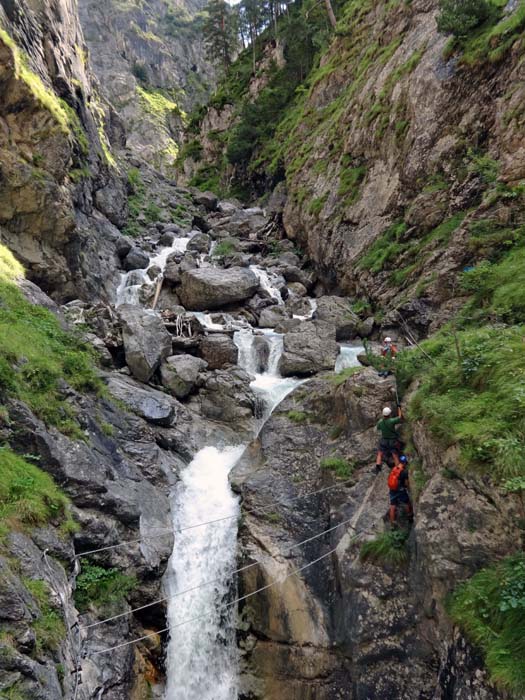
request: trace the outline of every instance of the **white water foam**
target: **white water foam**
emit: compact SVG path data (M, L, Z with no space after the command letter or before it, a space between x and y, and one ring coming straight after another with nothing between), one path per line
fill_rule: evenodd
M166 261L170 254L175 253L184 253L191 238L192 237L175 238L171 246L163 248L160 252L150 259L147 268L140 270L134 270L122 274L121 278L116 294L116 307L126 304L140 305L140 291L143 286L154 286L157 282L158 276L152 279L147 275L147 271L154 266L159 267L162 274L166 266Z
M359 366L360 363L357 356L366 350L361 344L342 344L340 347L340 353L337 358L335 366L335 372L339 373L348 368Z
M235 585L228 573L236 568L237 518L233 519L175 534L175 542L167 579L167 595L172 596L178 591L196 586L204 581L217 579L215 583L170 600L168 608L168 617L171 630L167 660L168 678L165 700L237 700L237 653L235 641L235 607L220 608L235 597ZM187 525L239 514L239 504L229 485L228 476L244 450L242 446L222 449L207 446L199 452L182 474L182 479L172 503L175 530ZM176 628L177 623L201 615L205 616L196 623Z

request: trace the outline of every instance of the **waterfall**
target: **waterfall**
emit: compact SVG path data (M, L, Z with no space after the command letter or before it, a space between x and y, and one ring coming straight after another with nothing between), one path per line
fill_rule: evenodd
M192 237L180 237L175 238L171 246L163 248L152 259L151 257L146 269L136 270L121 274L121 278L116 294L116 301L115 306L117 307L123 304L129 304L140 305L140 292L143 287L152 287L156 285L158 276L152 279L147 274L149 269L155 267L160 268L162 274L166 266L167 259L171 253L184 253L191 238Z
M236 568L237 517L179 533L180 527L239 514L238 498L231 492L228 477L247 445L221 448L207 446L202 449L184 471L172 502L175 536L174 547L167 574L168 618L171 630L167 656L168 680L165 700L237 700L237 654L235 630L236 606L224 608L224 604L235 600L236 583L229 573ZM256 335L247 327L236 332L234 338L239 350L239 365L254 376L251 387L262 396L266 408L263 418L257 427L259 431L274 408L302 380L279 377L278 366L283 346L282 336L271 331ZM268 370L262 373L258 372L256 337L263 337L269 343ZM213 579L214 584L177 597L175 593ZM179 627L177 623L200 616L205 616L202 620Z
M173 596L179 590L185 590L208 580L214 580L215 584L204 587L171 600L168 609L169 624L171 628L167 664L168 678L166 700L237 700L237 667L235 637L235 610L233 606L221 611L221 605L232 599L235 593L234 582L228 573L236 568L237 518L177 533L180 527L239 514L239 502L229 487L228 474L243 453L243 446L220 450L214 447L206 447L200 451L182 474L182 480L173 499L172 506L174 516L175 544L167 579L167 596ZM177 623L204 614L203 620L176 628Z
M357 344L342 344L340 347L340 353L336 361L335 368L335 372L339 373L348 368L351 367L359 366L359 362L357 356L365 351L365 349L361 344L355 343Z

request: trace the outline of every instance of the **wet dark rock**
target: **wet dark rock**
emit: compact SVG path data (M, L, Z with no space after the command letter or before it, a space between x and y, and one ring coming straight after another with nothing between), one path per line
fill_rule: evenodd
M262 335L257 335L253 341L253 348L256 358L256 371L259 373L263 373L268 370L270 354L270 345L266 337Z
M259 401L251 389L250 383L253 377L237 366L229 369L215 371L209 374L208 378L196 397L191 400L191 404L199 412L202 417L215 421L232 425L241 433L253 430L255 417L260 411Z
M148 267L149 261L149 256L139 248L133 247L128 253L123 260L123 266L126 271L129 271L137 269L144 269Z
M209 251L211 244L211 238L208 234L199 232L192 237L187 246L187 250L192 251L199 253L206 253Z
M207 211L211 212L216 211L218 204L218 197L214 193L210 192L197 192L193 194L193 199L196 204L204 207Z
M142 382L148 382L160 365L161 361L171 355L172 343L171 335L167 331L162 320L157 316L133 305L123 305L118 308L118 313L122 326L122 333L126 362L133 375Z
M279 365L280 372L284 376L308 376L320 371L334 368L339 351L335 336L335 325L324 321L309 321L302 323L284 335L284 350Z
M258 325L262 328L274 328L283 321L288 318L288 312L284 306L274 305L263 309L260 313Z
M121 259L125 258L131 250L133 246L133 244L131 240L124 236L119 236L115 242L115 247L117 255Z
M222 369L229 365L234 365L237 363L239 351L233 340L230 336L222 334L214 334L204 337L200 345L200 351L202 356L209 366L210 370Z
M159 241L159 245L163 247L169 247L172 245L175 238L175 234L174 233L169 231L166 231L160 236Z

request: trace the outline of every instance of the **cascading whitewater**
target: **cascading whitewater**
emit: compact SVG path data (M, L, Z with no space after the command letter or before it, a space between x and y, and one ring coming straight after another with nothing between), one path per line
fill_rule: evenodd
M168 611L169 624L171 629L168 656L167 700L237 700L237 673L235 635L235 607L222 607L233 599L235 591L230 572L236 568L237 517L239 513L238 499L229 488L228 474L242 454L244 446L221 450L210 446L202 449L182 474L182 481L173 500L175 536L174 550L166 580L167 596L175 596L178 591L192 588L212 579L214 583L170 600ZM181 527L230 516L235 517L221 522L177 533ZM177 628L179 623L203 615L203 619Z

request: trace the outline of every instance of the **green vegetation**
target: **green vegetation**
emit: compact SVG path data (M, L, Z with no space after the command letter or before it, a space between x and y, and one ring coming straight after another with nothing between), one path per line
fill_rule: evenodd
M334 472L338 478L347 479L352 475L356 465L339 456L330 456L322 459L320 463L321 468L330 470Z
M525 354L523 350L524 326L485 326L457 331L453 328L446 328L421 345L430 360L418 349L400 353L397 362L397 376L401 389L416 377L420 380L419 387L410 403L409 414L412 419L424 419L444 449L455 444L459 449L458 467L478 473L497 483L513 477L525 475L522 457L524 442L522 414L525 401L522 382L525 375Z
M8 530L21 530L34 526L41 526L50 522L61 523L64 532L72 532L77 529L70 513L69 500L56 485L51 477L26 459L19 456L4 445L0 450L0 535L5 534Z
M234 242L229 240L223 240L214 247L213 252L213 257L225 257L234 253L236 248Z
M384 532L374 539L363 544L360 551L360 557L362 561L369 561L381 565L386 565L398 567L405 565L408 559L407 542L408 532L401 530Z
M98 612L119 607L132 590L136 587L137 582L135 577L123 574L114 568L104 568L88 562L84 561L81 572L76 581L75 604L80 612L94 609Z
M476 16L473 20L475 24L467 30L459 30L453 31L453 22L448 26L448 30L454 34L446 49L446 56L456 51L461 54L461 61L468 65L477 65L486 61L496 63L502 60L521 36L525 25L525 0L518 0L517 7L511 13L506 13L507 0L492 0L480 2L476 0L467 0L466 5L471 11L473 5L478 6L483 13L487 8L486 17L481 21L476 23ZM459 6L459 0L448 0L449 4ZM460 3L465 5L465 0Z
M66 634L66 630L62 614L60 611L53 607L50 601L50 594L47 582L43 580L26 578L22 581L37 603L39 608L39 613L32 626L35 633L36 643L36 650L37 655L43 651L48 650L53 651L57 649L65 638Z
M470 31L484 22L489 17L491 9L490 4L487 0L440 0L440 14L437 19L438 30L443 33L448 34L452 34L457 37L464 37L468 35Z
M357 366L349 367L344 369L340 372L336 374L330 375L329 379L335 386L339 386L345 382L348 379L363 370L363 366Z
M30 304L11 280L22 274L22 269L7 249L0 245L0 398L10 395L21 399L44 421L57 427L64 432L79 437L83 436L75 419L74 409L64 399L60 386L62 380L66 380L70 386L79 391L101 391L102 384L94 368L91 354L75 336L64 332L53 314L44 308Z
M308 419L308 415L306 412L295 410L290 410L286 415L289 420L293 422L298 424L306 422Z
M403 267L393 271L391 281L397 285L403 283L415 272L423 269L426 260L434 248L445 246L464 220L467 212L459 212L443 222L431 231L418 238L408 235L408 226L403 222L398 222L391 225L368 249L359 262L359 267L377 273L397 265L401 259Z
M354 165L351 156L344 155L342 161L340 175L340 182L338 192L338 196L343 197L346 205L350 205L356 202L359 195L359 188L366 174L366 167L362 165Z
M494 681L513 695L520 696L525 692L525 617L525 555L521 553L502 560L498 564L482 570L458 588L449 601L448 610L455 623L459 625L473 643L480 647L484 655L486 665Z

